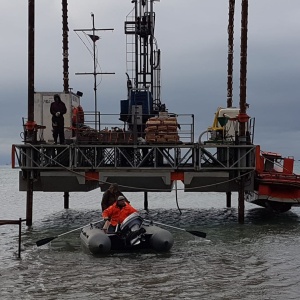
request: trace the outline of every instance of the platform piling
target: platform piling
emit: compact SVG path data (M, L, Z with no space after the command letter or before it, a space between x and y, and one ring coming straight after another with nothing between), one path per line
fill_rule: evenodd
M148 210L148 193L146 192L144 192L144 208L147 212Z
M231 194L232 196L231 192L226 192L226 206L227 208L231 208Z
M64 192L64 209L69 209L69 192Z
M28 172L27 175L27 191L26 208L26 224L27 226L31 226L32 225L33 213L33 180L34 179L30 178L30 172Z

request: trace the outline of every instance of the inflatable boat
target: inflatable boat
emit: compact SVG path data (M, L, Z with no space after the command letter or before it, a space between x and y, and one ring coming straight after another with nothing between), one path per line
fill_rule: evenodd
M99 254L108 253L111 251L118 251L144 249L152 249L159 252L165 252L170 250L173 245L174 240L172 234L168 231L154 225L149 221L144 220L138 213L134 213L129 216L117 227L115 232L111 233L106 233L101 227L103 226L91 225L81 229L80 238L83 245L86 248L93 254Z

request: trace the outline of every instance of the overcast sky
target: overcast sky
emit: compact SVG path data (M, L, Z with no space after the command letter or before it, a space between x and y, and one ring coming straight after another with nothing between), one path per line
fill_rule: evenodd
M219 106L226 107L227 83L227 48L228 0L162 0L155 3L156 21L155 36L162 53L162 102L166 103L169 112L195 114L196 130L198 135L212 125L215 111ZM251 105L248 114L256 119L254 143L261 145L262 150L277 152L300 159L300 134L299 130L300 98L300 0L249 0L248 39L247 102ZM91 11L95 16L95 28L114 28L114 32L100 32L101 39L97 42L101 72L113 72L117 74L104 76L98 89L98 107L101 112L118 114L120 109L120 100L126 98L126 38L124 32L124 22L133 5L130 0L69 0L69 43L70 85L75 91L79 90L85 93L82 102L84 110L92 110L94 106L93 89L93 78L89 76L75 76L75 72L93 72L93 61L86 48L73 30L92 27ZM11 144L21 143L22 117L27 117L27 90L28 0L1 0L0 5L1 16L0 23L1 44L0 49L0 87L1 91L0 132L0 164L10 163ZM59 92L63 91L62 60L62 19L61 0L35 0L35 90ZM234 64L234 106L239 106L240 26L241 1L236 0Z

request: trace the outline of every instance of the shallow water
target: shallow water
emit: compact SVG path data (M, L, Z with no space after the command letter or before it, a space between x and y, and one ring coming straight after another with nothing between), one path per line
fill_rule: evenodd
M92 256L82 249L78 230L54 240L50 243L39 248L34 244L39 239L60 234L96 221L100 218L100 201L102 193L98 190L87 193L70 193L70 209L63 210L63 195L59 193L34 193L34 222L31 228L22 225L22 250L21 259L17 259L18 226L12 225L0 226L0 299L170 299L299 299L299 281L298 270L300 266L299 250L300 246L300 207L283 214L273 214L262 208L246 203L245 224L241 225L237 223L237 196L233 194L232 208L225 208L225 195L220 193L188 193L178 192L178 204L181 209L182 215L177 209L175 193L149 193L149 219L190 230L199 230L207 233L207 239L196 237L184 231L168 228L174 236L174 246L169 253L156 253L150 250L138 252L122 253L114 253L104 256ZM26 193L18 192L18 172L7 167L2 167L0 172L1 204L0 219L12 219L25 218ZM143 195L127 193L132 205L143 211Z

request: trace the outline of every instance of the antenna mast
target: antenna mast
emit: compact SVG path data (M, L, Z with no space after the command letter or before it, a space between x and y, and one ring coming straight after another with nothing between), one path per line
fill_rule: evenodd
M92 31L92 34L88 34L88 35L91 39L93 43L93 72L91 73L86 72L82 73L75 73L75 75L93 75L94 77L94 99L95 119L95 129L97 129L97 75L99 75L116 74L113 72L97 72L97 65L98 63L96 57L96 41L98 41L100 37L94 33L96 33L96 31L111 31L115 30L111 28L105 29L96 29L95 26L94 14L92 13L91 12L92 22L92 29L75 29L74 31L88 32Z

